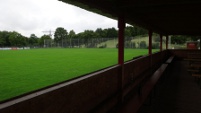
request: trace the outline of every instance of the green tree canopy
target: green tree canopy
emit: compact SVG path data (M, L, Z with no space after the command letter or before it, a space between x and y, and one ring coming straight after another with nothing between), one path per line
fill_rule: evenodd
M22 47L22 46L26 46L27 44L27 38L23 36L19 33L14 31L15 32L11 32L10 36L9 34L9 39L11 46Z
M182 44L186 43L187 39L187 37L186 36L178 35L173 35L171 38L171 43L176 44Z
M29 45L32 46L37 46L38 44L39 39L35 34L31 34L29 38Z
M111 28L109 28L105 31L107 31L107 38L114 38L118 37L118 31L113 27Z
M92 30L86 30L83 32L83 36L81 36L85 39L97 38L98 35Z
M71 38L75 38L76 34L75 34L74 30L70 30L68 37Z
M0 46L3 46L1 47L6 46L10 46L10 44L9 37L11 33L7 31L0 31Z
M47 39L51 39L52 38L48 35L43 35L39 40L39 44L40 46L44 46L44 42L45 43L44 41Z
M58 27L55 32L54 35L54 41L58 43L59 42L67 38L68 34L67 30L61 27Z
M95 32L97 34L98 38L106 38L107 36L107 30L103 30L102 28L97 28Z

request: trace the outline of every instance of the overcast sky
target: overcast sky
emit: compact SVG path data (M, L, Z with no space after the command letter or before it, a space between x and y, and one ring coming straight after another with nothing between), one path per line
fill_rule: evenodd
M31 33L32 34L36 34L39 37L43 35L44 34L49 34L42 31L47 31L51 30L55 31L56 27L61 27L65 28L68 32L73 29L76 33L82 32L83 31L87 29L94 30L96 30L96 28L109 28L113 27L117 28L117 21L108 18L97 14L92 13L74 6L61 2L57 0L0 0L0 31L6 30L7 31L16 31L20 33L25 36L29 37Z

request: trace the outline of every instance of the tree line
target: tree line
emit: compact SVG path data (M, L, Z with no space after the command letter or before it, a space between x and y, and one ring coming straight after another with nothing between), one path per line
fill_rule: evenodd
M171 43L174 44L184 44L188 41L199 41L197 40L201 39L201 36L196 36L182 35L175 35L171 36Z
M76 34L73 29L68 32L65 28L61 27L57 27L54 34L54 39L52 39L52 36L48 35L44 35L40 37L38 37L34 34L31 34L30 37L23 36L23 35L15 31L9 32L11 31L0 31L0 47L44 47L44 41L46 40L50 40L52 44L60 46L69 40L78 39L78 38L83 40L83 42L86 41L86 42L91 39L98 38L106 39L111 38L117 38L118 36L118 30L114 28L108 28L106 29L98 28L94 31L95 30L85 30L82 32ZM128 25L125 29L125 37L133 37L139 35L143 35L147 34L147 30L143 29L139 27L129 26ZM128 39L130 38L125 38ZM104 41L106 40L101 40Z
M59 46L64 47L68 44L69 45L73 45L73 40L78 39L82 40L78 43L83 44L85 44L85 47L92 47L96 45L94 44L100 43L104 41L106 41L110 38L117 38L118 36L118 30L114 28L106 28L108 29L97 28L95 31L91 30L85 30L82 32L76 34L73 29L68 32L68 31L62 27L57 27L54 34L54 39L52 39L52 36L48 35L44 35L40 37L38 37L34 34L31 34L30 37L26 37L15 31L10 32L8 31L0 31L0 47L44 47L45 41L50 41L47 43L50 43L55 46ZM134 37L140 35L147 35L148 31L139 27L129 26L128 25L125 29L125 45L129 45L130 43L129 41ZM176 44L183 44L187 42L185 41L196 41L201 38L200 36L188 36L174 35L172 36L171 37L171 43ZM96 38L96 40L91 42L88 40L94 39Z

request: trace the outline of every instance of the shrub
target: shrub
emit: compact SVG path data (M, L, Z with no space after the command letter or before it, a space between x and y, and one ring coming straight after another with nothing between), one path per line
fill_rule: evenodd
M152 49L159 49L160 47L158 42L154 43L152 43Z
M142 49L146 49L147 47L147 45L145 41L141 41L140 44L140 48Z
M99 48L106 48L107 46L107 44L106 44L99 46Z

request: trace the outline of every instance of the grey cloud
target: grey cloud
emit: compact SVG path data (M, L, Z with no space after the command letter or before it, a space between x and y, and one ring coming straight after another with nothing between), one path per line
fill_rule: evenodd
M109 19L104 17L84 10L58 1L56 0L0 0L0 14L3 16L0 16L0 30L16 31L21 33L22 35L29 36L33 33L37 35L38 36L45 34L41 31L50 30L54 30L58 27L63 27L69 31L73 29L76 33L82 32L86 29L90 29L95 30L96 28L100 28L117 27L117 22L114 20Z

